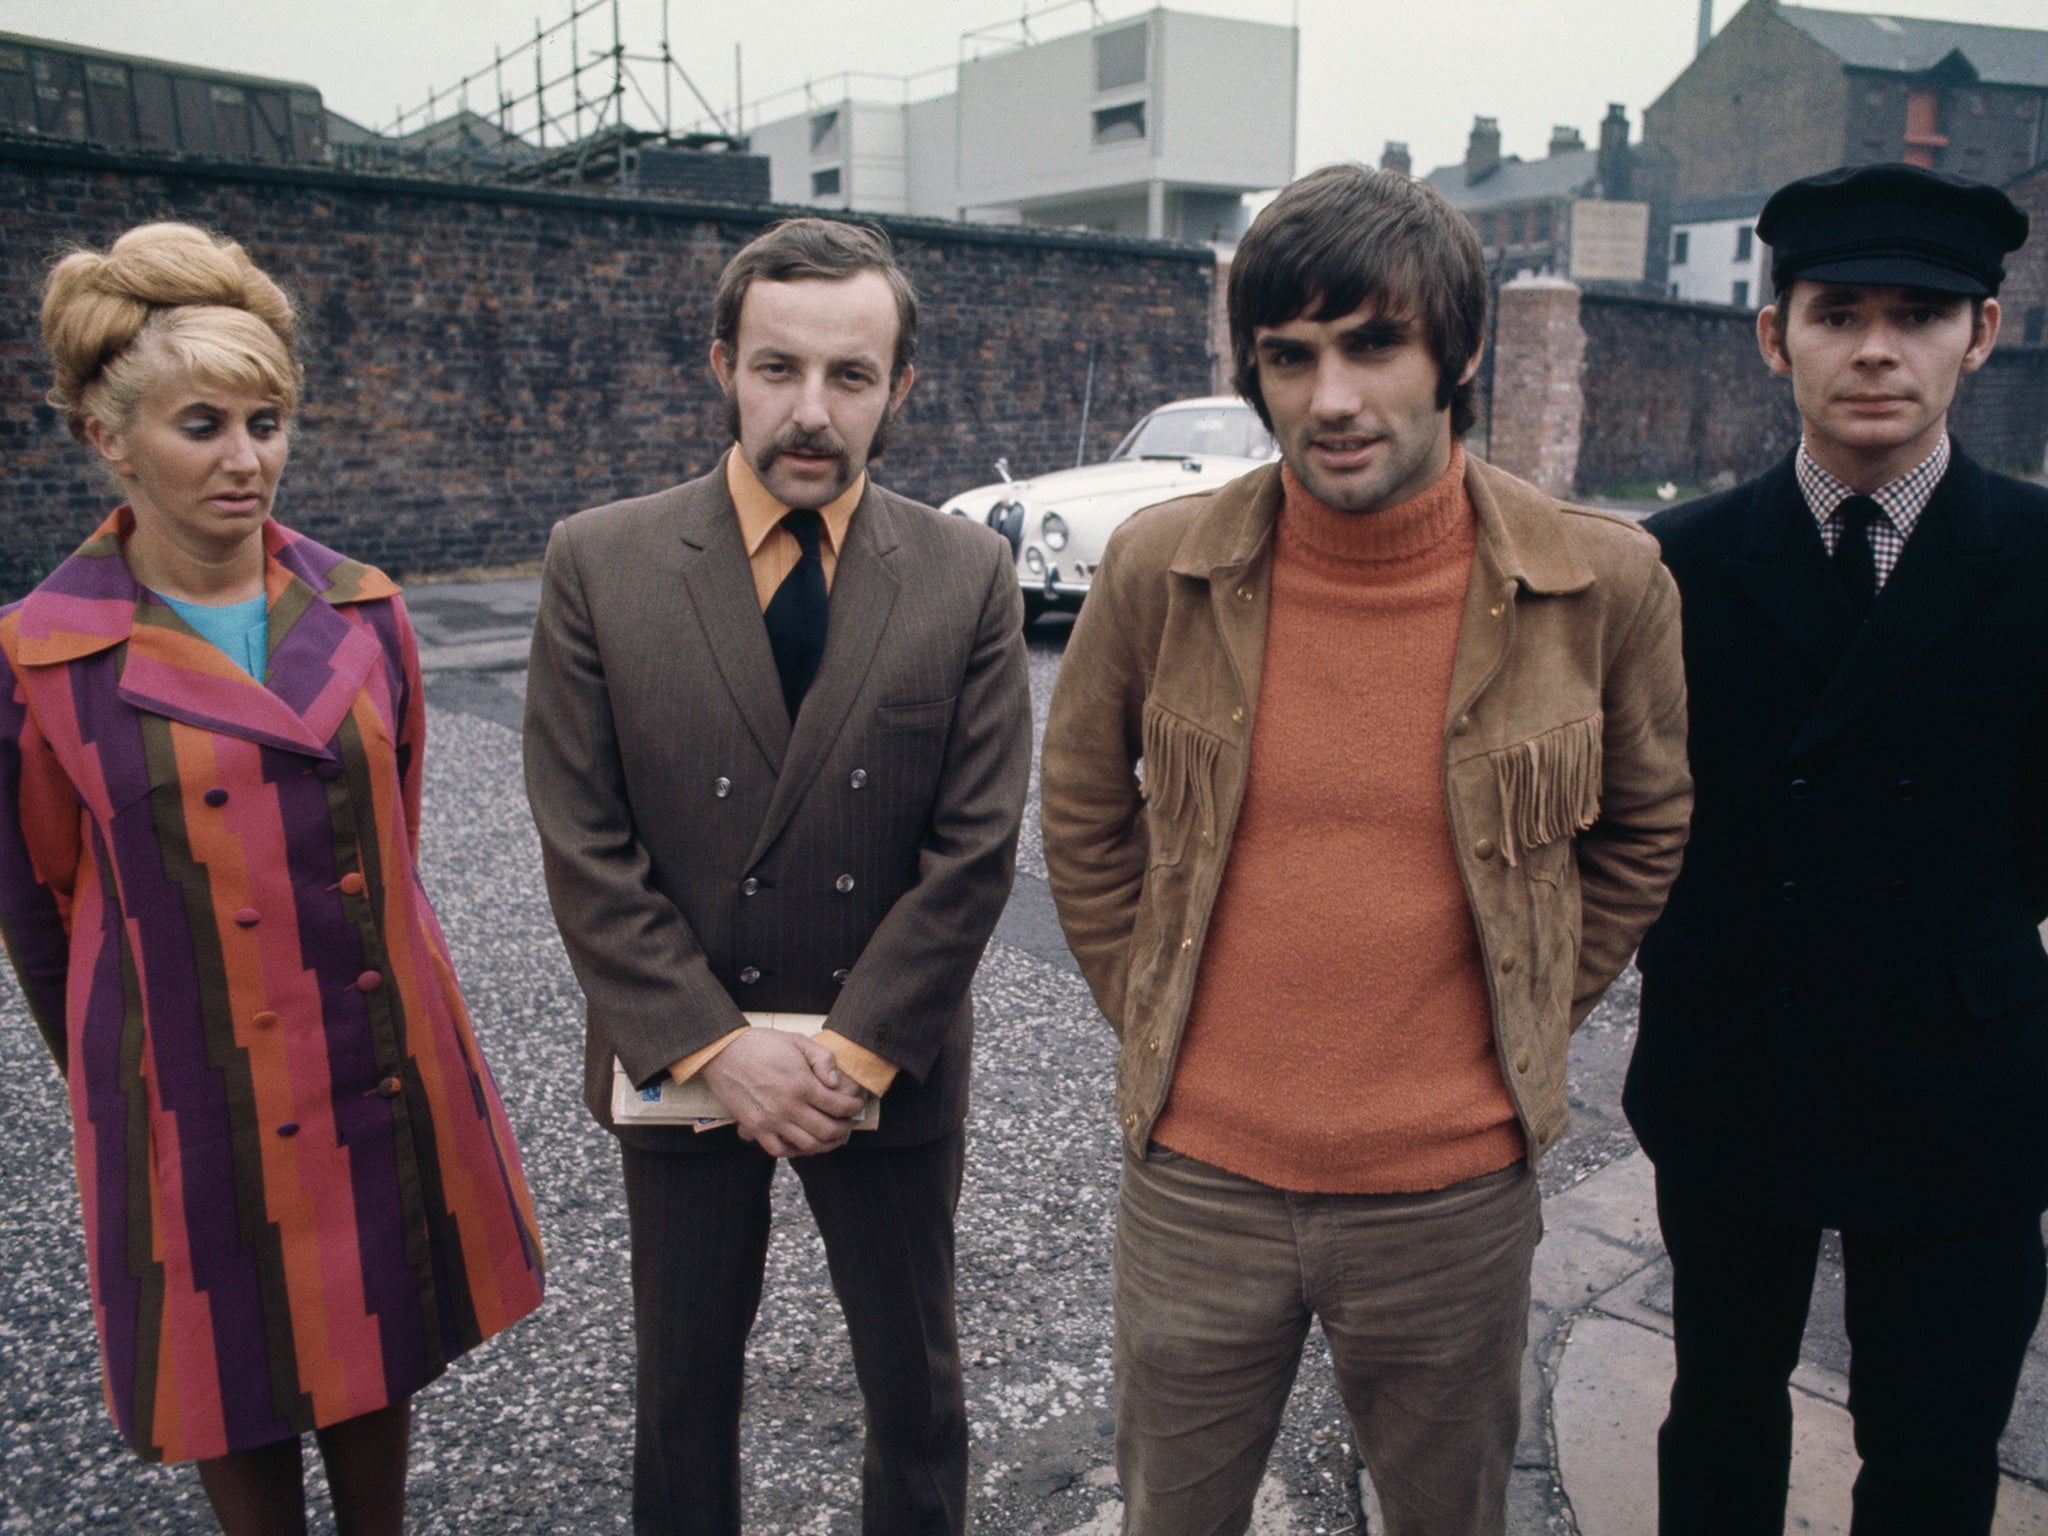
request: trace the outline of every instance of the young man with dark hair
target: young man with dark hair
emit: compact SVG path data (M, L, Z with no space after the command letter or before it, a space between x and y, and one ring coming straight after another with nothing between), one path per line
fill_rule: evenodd
M1822 1229L1841 1231L1856 1443L1854 1536L1988 1533L1999 1487L1997 1448L2044 1295L2040 1216L2048 1195L2048 963L2037 928L2048 902L2048 492L1982 470L1949 439L1946 419L1961 376L1981 366L1997 339L2002 258L2026 239L2026 218L1996 189L1904 165L1835 170L1781 188L1764 207L1757 234L1772 246L1775 301L1757 320L1764 362L1789 381L1802 426L1801 446L1762 478L1650 520L1682 593L1697 815L1683 873L1642 950L1642 1023L1623 1103L1656 1169L1660 1221L1673 1264L1677 1378L1658 1448L1663 1536L1779 1536L1785 1520L1792 1419L1787 1382L1798 1361Z
M1243 1532L1311 1320L1319 1318L1393 1536L1473 1536L1503 1532L1539 1206L1533 1164L1566 1128L1566 1040L1631 954L1677 868L1689 806L1675 593L1648 537L1618 520L1569 508L1464 454L1456 433L1482 339L1487 285L1476 235L1430 187L1387 173L1340 165L1303 178L1262 213L1238 249L1229 298L1241 387L1273 428L1284 460L1215 491L1143 512L1119 529L1072 635L1054 693L1042 764L1045 853L1066 937L1121 1044L1116 1100L1125 1145L1115 1276L1117 1461L1132 1536Z
M776 1159L789 1157L819 1225L867 1410L862 1529L874 1536L961 1536L966 1522L967 1432L953 1300L953 1218L963 1176L973 973L1009 891L1032 742L1019 593L1008 546L989 530L891 495L867 477L886 423L911 387L916 298L880 233L819 218L778 224L736 255L718 292L710 366L725 395L736 444L714 472L689 484L578 514L555 527L548 549L526 701L526 778L554 913L587 1001L586 1105L620 1141L630 1227L637 1365L633 1522L638 1536L736 1536L740 1522L738 1432L747 1338L761 1297ZM701 1078L734 1123L718 1128L614 1122L615 1069L637 1089ZM747 1025L755 1014L823 1015L815 1036ZM855 1130L874 1098L880 1123Z

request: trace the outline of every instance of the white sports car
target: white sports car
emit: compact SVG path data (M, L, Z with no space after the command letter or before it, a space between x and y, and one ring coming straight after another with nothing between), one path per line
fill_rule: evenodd
M965 491L948 500L940 510L981 520L1005 535L1015 551L1027 623L1053 608L1079 609L1112 531L1136 511L1177 497L1211 490L1278 456L1278 449L1251 406L1238 397L1208 397L1170 402L1144 417L1104 463L1050 473L1026 480L1008 481L1004 460L997 463L1006 480Z

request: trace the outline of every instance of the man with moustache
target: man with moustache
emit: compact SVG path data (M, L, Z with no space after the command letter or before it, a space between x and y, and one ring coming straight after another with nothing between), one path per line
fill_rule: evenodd
M2037 928L2048 901L2048 492L1980 469L1947 434L1959 377L1982 366L1997 340L2003 257L2026 239L2027 219L1999 190L1904 165L1835 170L1782 187L1763 208L1756 232L1772 246L1775 299L1756 322L1764 362L1789 382L1803 432L1798 449L1760 479L1650 520L1682 594L1697 809L1690 849L1666 912L1642 944L1643 1004L1623 1105L1656 1169L1659 1218L1673 1265L1677 1377L1659 1444L1661 1530L1668 1536L1776 1536L1784 1528L1792 1421L1787 1381L1798 1361L1822 1229L1841 1232L1855 1445L1854 1536L1989 1532L1999 1485L1998 1446L2044 1297L2041 1216L2048 1192L2048 963Z
M1393 1536L1471 1536L1504 1532L1533 1254L1541 1228L1534 1163L1565 1131L1567 1038L1627 961L1677 870L1689 806L1675 592L1649 538L1625 522L1566 506L1462 452L1487 309L1485 264L1474 230L1429 187L1390 173L1338 165L1297 181L1261 214L1237 249L1228 298L1238 387L1275 431L1283 460L1214 492L1143 511L1117 531L1069 642L1052 703L1041 768L1046 859L1068 942L1121 1044L1116 1097L1124 1148L1115 1266L1117 1459L1132 1536L1243 1533L1312 1318L1318 1320Z
M740 1525L738 1430L746 1340L760 1300L776 1159L789 1158L818 1222L867 1410L862 1529L877 1536L964 1531L968 1442L953 1304L953 1216L962 1178L973 972L1010 888L1031 743L1019 592L1008 546L993 532L882 491L866 473L912 383L918 303L880 230L808 217L777 224L737 254L719 280L710 357L736 445L706 478L568 518L550 538L526 699L526 776L554 912L587 1001L586 1104L620 1142L628 1204L637 1349L633 1511L635 1532L731 1536ZM716 1129L613 1123L614 1058L635 1085L701 1077L736 1123ZM750 1012L826 1015L816 1037L745 1026ZM872 1097L879 1127L853 1129Z

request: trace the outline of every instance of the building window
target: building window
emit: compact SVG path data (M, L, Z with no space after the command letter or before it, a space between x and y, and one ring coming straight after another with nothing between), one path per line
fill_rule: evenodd
M1749 304L1750 283L1746 280L1737 280L1732 283L1731 303L1735 306L1747 308Z
M1681 297L1680 286L1677 282L1672 282L1669 286L1669 297L1673 299L1678 299Z
M1479 227L1482 245L1490 248L1496 246L1498 229L1496 216L1490 212L1480 216Z
M1736 234L1735 261L1747 261L1752 259L1754 243L1754 227L1745 225L1738 228Z
M1098 34L1095 38L1095 88L1098 93L1144 84L1147 77L1147 26L1141 24Z
M836 109L815 114L810 118L810 138L811 150L814 157L823 157L838 154L840 149L840 114Z
M2023 339L2026 345L2041 345L2044 339L2044 331L2048 331L2048 308L2034 306L2027 311L2024 318Z
M1686 265L1689 257L1689 231L1681 230L1674 232L1670 265Z
M1534 239L1538 242L1549 242L1552 237L1552 213L1549 205L1540 205L1534 212Z
M1093 139L1098 146L1143 140L1146 136L1145 105L1142 101L1121 106L1101 109L1093 112Z
M835 197L841 194L841 170L838 166L814 171L811 176L811 193L813 197Z

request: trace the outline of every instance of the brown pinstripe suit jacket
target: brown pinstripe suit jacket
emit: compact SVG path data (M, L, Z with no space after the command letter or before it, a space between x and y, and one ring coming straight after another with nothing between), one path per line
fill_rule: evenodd
M868 485L835 569L825 654L794 727L787 718L738 523L721 469L685 485L576 514L555 527L549 544L528 680L524 766L551 902L587 1003L585 1103L607 1127L612 1056L640 1082L740 1025L742 1009L829 1013L831 1028L899 1066L874 1141L910 1145L949 1132L965 1118L971 1034L970 980L1010 890L1032 741L1019 592L1008 547L991 531ZM631 1127L614 1133L648 1149L680 1149L713 1141L686 1129Z

